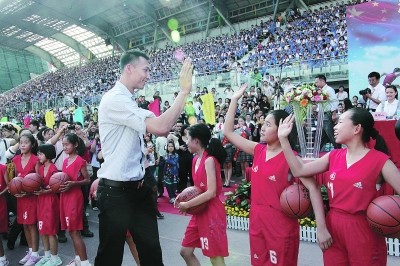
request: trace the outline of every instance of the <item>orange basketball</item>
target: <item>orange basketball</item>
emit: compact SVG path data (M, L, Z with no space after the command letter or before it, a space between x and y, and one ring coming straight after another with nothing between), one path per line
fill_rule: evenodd
M22 180L22 186L24 191L28 193L32 193L35 191L36 191L40 190L43 181L41 177L36 173L29 173L31 174L27 174Z
M23 189L22 184L23 178L21 177L16 177L12 179L11 180L8 184L8 189L11 195L19 194L23 193Z
M186 202L198 196L204 192L199 188L195 186L190 186L192 187L188 187L182 191L179 195L178 201L181 202ZM198 214L204 211L207 207L207 202L205 202L201 204L190 208L187 211L187 213L192 214Z
M369 205L367 209L367 220L372 230L381 235L387 237L398 237L400 234L400 196L387 195L375 198Z
M50 179L49 182L50 189L55 193L61 192L60 191L60 186L70 179L68 175L67 174L62 172L58 172L58 173L53 174Z
M281 207L283 212L290 217L295 218L305 218L311 211L312 207L310 199L309 191L303 185L299 184L294 184L287 187L281 194L280 199Z

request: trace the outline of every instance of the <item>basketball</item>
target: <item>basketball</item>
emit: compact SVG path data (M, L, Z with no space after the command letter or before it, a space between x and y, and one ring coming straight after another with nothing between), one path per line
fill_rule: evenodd
M400 196L387 195L375 198L369 205L367 209L367 220L372 230L381 235L387 237L398 237L400 234Z
M11 180L8 184L8 189L11 195L19 194L23 193L23 189L22 184L23 178L19 177L16 177L12 179Z
M192 187L188 187L182 191L179 195L178 201L181 202L186 202L198 196L204 192L199 188L195 186L190 186ZM189 208L187 211L187 213L192 214L198 214L204 211L207 207L207 202L203 202L205 203Z
M28 193L32 193L36 191L40 190L40 189L42 185L42 178L36 173L29 173L31 174L27 174L22 180L22 186L24 191Z
M281 193L280 200L281 207L283 212L290 217L295 218L304 218L308 216L311 211L312 207L309 192L303 185L299 184L294 184L289 186Z
M61 192L60 191L60 186L65 182L69 180L69 176L66 174L62 172L58 172L58 173L53 174L50 179L49 182L50 189L55 193Z

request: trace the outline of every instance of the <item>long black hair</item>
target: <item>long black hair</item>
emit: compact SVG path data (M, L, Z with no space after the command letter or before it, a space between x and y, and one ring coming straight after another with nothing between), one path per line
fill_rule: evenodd
M203 147L207 151L208 155L215 157L220 164L221 165L224 163L226 158L227 154L221 143L219 139L213 138L211 138L211 133L209 128L204 124L197 124L192 126L188 127L189 133L191 137L199 140L202 148Z
M75 146L77 144L76 153L80 156L84 155L86 150L85 147L83 140L80 138L74 133L67 133L64 137L68 142Z
M374 148L386 154L389 154L387 145L382 137L379 133L374 127L374 120L372 114L364 108L356 107L349 110L350 114L350 118L355 126L356 125L360 124L363 129L362 137L362 141L365 143L369 142L371 138L377 141Z

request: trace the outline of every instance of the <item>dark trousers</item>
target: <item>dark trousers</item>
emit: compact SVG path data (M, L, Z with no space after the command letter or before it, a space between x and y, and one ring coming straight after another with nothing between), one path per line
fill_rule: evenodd
M119 266L122 264L125 241L127 230L131 233L137 248L141 266L159 266L163 265L162 258L162 253L159 238L156 211L154 207L152 195L153 191L149 186L135 184L128 187L105 186L100 179L97 194L97 202L99 210L99 245L97 255L95 261L95 266Z
M97 173L100 168L95 167L91 167L93 168L93 174L90 179L91 179L91 180L89 188L89 190L92 184L97 178ZM91 207L93 208L97 206L96 203L96 198L95 200L92 196L91 201Z
M192 177L192 162L191 158L180 158L179 161L179 168L178 172L179 178L179 182L177 186L178 191L180 192L186 188L187 188L188 184L188 181L190 181L190 184L193 184Z
M158 195L163 195L164 191L164 182L163 184L164 178L164 173L165 161L164 157L160 156L159 165L158 163L158 168L157 185Z
M89 194L89 186L87 185L83 186L81 186L82 191L84 199L83 218L83 230L89 230L89 224L88 219L86 215L86 209L89 202L88 196Z
M334 132L333 127L334 127L334 123L332 119L332 113L330 112L325 112L324 115L323 123L323 127L321 141L321 147L324 147L325 144L329 142L333 144L334 148L340 148L340 145L336 144L334 136Z

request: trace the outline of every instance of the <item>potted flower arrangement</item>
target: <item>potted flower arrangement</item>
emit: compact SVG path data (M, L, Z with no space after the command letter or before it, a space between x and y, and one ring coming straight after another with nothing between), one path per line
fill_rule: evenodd
M244 182L238 186L234 192L230 192L230 194L228 194L224 204L225 204L225 209L228 216L234 216L248 218L249 216L250 206L251 202L250 198L251 188L251 183L249 182Z
M322 134L322 130L324 114L324 105L329 99L329 95L325 92L311 84L304 84L286 93L283 97L282 106L292 106L294 112L299 141L300 152L301 157L307 159L314 159L319 157L320 146Z

